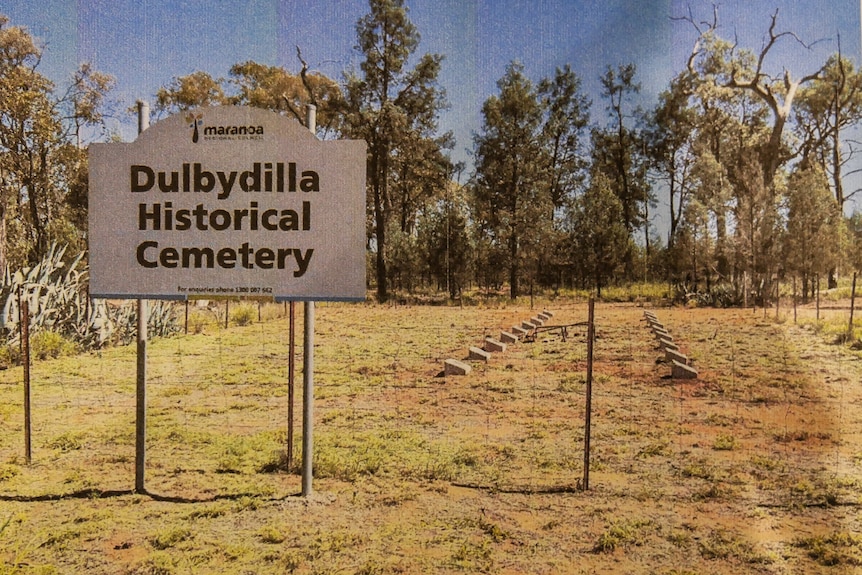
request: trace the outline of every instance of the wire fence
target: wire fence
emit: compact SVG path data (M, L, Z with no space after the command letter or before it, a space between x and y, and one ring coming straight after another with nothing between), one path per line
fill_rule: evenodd
M705 498L717 491L753 486L762 500L827 496L846 501L860 480L862 430L859 358L845 348L817 342L818 336L745 310L707 311L673 308L655 310L700 372L697 380L673 380L637 305L597 305L592 430L593 484L604 490L635 491L653 489L659 477L668 496L691 497L692 482ZM466 358L468 349L540 312L524 307L474 308L358 306L319 303L315 339L315 475L354 482L363 477L436 481L495 491L532 493L576 490L583 472L586 330L573 330L565 340L548 332L532 343L517 342L464 376L444 376L443 361ZM150 476L170 477L174 487L205 480L189 478L214 473L247 477L261 472L285 446L288 405L287 322L274 311L268 320L240 328L213 321L202 334L152 341L148 359L148 465ZM89 484L101 486L106 468L114 481L128 483L133 476L136 354L131 346L56 362L37 361L32 368L34 463L85 475ZM3 375L0 462L14 461L20 451L21 431L14 370ZM553 324L572 324L586 320L585 302L548 302ZM301 397L301 357L297 357L297 398ZM301 431L298 414L295 432L298 444Z

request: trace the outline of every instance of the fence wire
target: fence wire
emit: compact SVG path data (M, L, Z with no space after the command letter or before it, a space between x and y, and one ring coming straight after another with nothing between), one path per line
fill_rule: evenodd
M444 376L443 361L466 358L469 349L535 315L541 309L392 307L327 304L318 305L315 344L315 476L351 481L366 477L442 481L473 488L527 493L575 490L583 473L584 395L587 329L571 331L566 341L551 332L530 343L518 342L485 362L475 362L468 376ZM723 311L712 321L701 311L667 309L655 310L700 371L698 380L673 380L642 318L643 308L630 305L598 305L593 392L592 483L620 490L648 489L655 477L703 480L703 498L717 488L741 489L741 476L759 478L764 502L771 496L767 484L806 470L807 483L787 487L802 496L829 479L838 498L859 479L860 409L858 359L833 346L803 349L784 327L745 310ZM190 482L189 475L261 473L285 446L288 405L288 326L278 307L264 320L242 328L213 321L198 335L151 341L148 360L148 465L151 475L170 477L174 487ZM112 469L112 475L133 478L135 387L134 347L59 361L38 361L33 365L34 460L69 470L89 470L95 483L98 469ZM0 462L14 460L20 449L21 429L13 369L3 376ZM586 304L548 302L553 324L572 324L586 320ZM302 344L297 342L295 453L299 462ZM742 347L762 333L763 350ZM686 496L672 484L665 487L669 497ZM296 332L301 339L303 318L298 313Z

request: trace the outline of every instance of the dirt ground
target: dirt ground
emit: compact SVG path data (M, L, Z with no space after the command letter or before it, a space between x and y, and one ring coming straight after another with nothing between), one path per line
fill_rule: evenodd
M534 343L517 342L464 376L442 376L445 358L466 359L468 349L547 308L554 313L550 325L580 324L588 316L586 302L547 300L537 304L453 307L322 304L317 309L315 365L315 494L301 498L299 473L283 464L286 414L286 321L281 317L246 327L206 328L203 333L152 342L149 372L147 494L134 494L134 350L124 349L38 363L34 371L34 463L24 466L21 449L20 369L0 373L0 528L0 573L356 573L585 573L737 574L862 573L862 353L830 342L813 321L813 308L800 309L796 324L786 309L777 321L772 310L724 310L627 304L597 304L589 488L583 491L586 336L583 326L540 334ZM698 370L697 380L675 380L644 318L645 308L654 312ZM296 390L296 430L298 446L301 390ZM838 304L829 314L847 314Z

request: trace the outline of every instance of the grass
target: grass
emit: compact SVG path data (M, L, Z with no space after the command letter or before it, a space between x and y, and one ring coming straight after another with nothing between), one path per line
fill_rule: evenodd
M794 546L806 551L807 555L821 565L830 567L839 565L862 566L862 536L844 531L830 533L825 536L821 535L801 538L794 541Z
M586 350L584 335L573 331L566 342L551 334L532 344L518 343L463 378L439 377L444 358L463 358L469 345L535 314L528 302L485 299L473 306L434 305L318 304L316 326L314 496L300 499L301 390L298 385L293 466L287 466L287 323L281 305L253 306L247 325L233 317L225 327L223 309L191 310L189 334L149 342L147 495L133 494L135 354L131 347L39 360L33 365L34 461L22 464L21 368L0 371L0 526L0 573L53 573L488 573L603 572L658 573L828 573L831 565L857 566L861 525L854 515L862 473L858 448L862 374L854 350L832 345L829 336L747 310L655 309L685 352L698 359L699 378L692 382L670 381L637 304L598 304L590 489L582 492ZM555 311L554 323L584 321L587 308L580 298L565 294L535 304Z
M646 542L647 538L646 530L651 524L650 520L635 519L615 520L599 537L591 550L595 553L607 553L612 552L620 548L627 548L631 546L641 546Z

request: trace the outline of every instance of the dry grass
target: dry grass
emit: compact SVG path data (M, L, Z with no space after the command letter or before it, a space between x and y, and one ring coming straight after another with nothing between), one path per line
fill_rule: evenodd
M459 308L318 304L316 330L315 496L300 499L300 476L284 467L287 412L287 325L278 306L264 308L264 322L226 329L204 315L197 316L192 335L150 342L147 486L150 495L134 494L134 348L39 362L33 368L34 463L22 465L21 369L0 373L0 573L112 573L123 574L226 573L381 574L408 573L846 573L862 568L862 526L858 517L862 476L862 363L858 352L832 344L810 309L800 310L799 327L786 314L776 322L773 312L663 308L654 310L701 372L698 381L672 381L636 304L598 305L590 492L578 490L583 471L585 340L582 330L515 345L464 377L439 377L444 358L465 358L468 347L535 314L527 302ZM585 303L557 300L538 304L556 312L552 324L585 321Z

